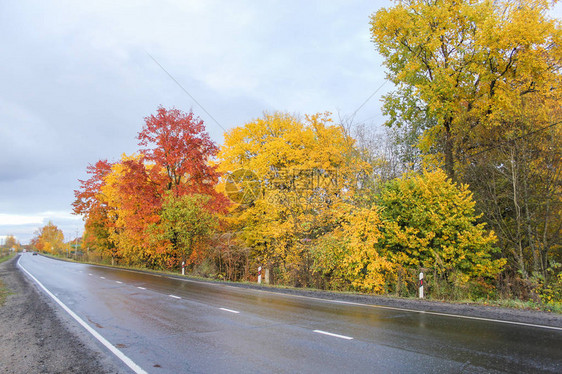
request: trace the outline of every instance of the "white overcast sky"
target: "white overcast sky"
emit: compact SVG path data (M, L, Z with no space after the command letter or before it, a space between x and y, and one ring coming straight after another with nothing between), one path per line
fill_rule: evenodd
M334 113L334 118L350 116L385 82L382 61L369 37L369 16L381 7L391 5L390 1L340 0L309 1L305 0L191 0L88 1L64 0L0 0L0 237L13 234L23 243L28 243L36 230L51 220L64 231L67 241L83 231L82 218L71 215L71 204L80 179L86 179L86 166L102 158L117 162L123 152L129 154L138 150L136 135L142 127L144 117L155 112L159 105L193 111L205 121L207 130L218 144L222 143L224 130L247 123L266 112L281 111L304 114L328 111ZM380 95L391 88L388 83L355 115L355 120L378 128L384 121L380 108ZM151 58L149 52L219 123L214 122ZM558 5L554 15L560 18L562 6Z

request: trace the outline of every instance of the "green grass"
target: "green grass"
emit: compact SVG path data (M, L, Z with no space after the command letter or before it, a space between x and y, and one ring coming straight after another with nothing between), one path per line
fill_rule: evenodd
M2 257L0 257L0 263L2 263L6 261L15 256L14 252L9 254L5 255Z
M7 297L10 293L8 289L4 287L4 285L0 279L0 307L3 306L5 301Z
M11 294L7 288L4 285L0 279L0 308L4 303L8 295ZM8 260L13 257L14 257L15 254L11 253L2 257L0 257L0 263L4 262Z
M562 303L558 302L546 303L539 303L532 301L524 301L516 299L498 299L496 300L485 300L467 301L467 302L476 304L480 305L501 307L514 309L533 310L550 312L555 313L562 314Z

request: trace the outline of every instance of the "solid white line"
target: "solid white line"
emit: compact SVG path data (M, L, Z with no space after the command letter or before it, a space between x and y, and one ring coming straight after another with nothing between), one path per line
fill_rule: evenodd
M353 340L353 337L346 336L332 333L320 330L314 330L315 333L323 334L326 335L343 339L348 340Z
M108 349L129 367L133 371L138 374L148 374L144 370L113 345L84 321L61 301L52 293L36 278L20 264L21 256L17 263L20 268L32 279L60 306L83 327Z
M386 306L353 302L340 300L332 300L309 296L286 294L263 290L258 290L261 292L265 292L277 295L284 295L290 297L310 299L325 302L357 306L393 310L400 311L423 314L428 314L447 317L458 318L491 322L515 325L537 328L550 329L560 331L562 331L562 327L551 326L519 322L472 316L467 316L461 315L419 310L404 308Z
M181 297L173 295L171 295L171 294L167 296L177 299L181 299Z
M146 288L142 287L137 287L137 288L142 290L146 290Z
M478 320L499 323L523 326L537 328L550 329L558 331L562 331L562 327L558 327L520 322L480 317L451 314L436 312L411 309L370 304L361 303L339 300L333 300L310 296L286 294L264 290L257 290L255 291L278 295L283 295L289 297L302 298L321 301L324 302L342 304L359 306L400 311L415 313L422 313L455 318ZM182 279L174 277L166 277L166 278L207 285L210 286L239 288L235 286L221 283L213 283L193 280L191 279ZM100 265L92 265L100 268L127 271L142 274L163 277L159 275L127 269L108 267ZM143 289L145 288L137 287Z
M218 308L221 310L232 313L238 314L241 312L233 310L225 308Z
M524 326L538 328L551 329L555 330L562 331L561 327L542 325L520 322L496 319L481 317L452 314L438 312L417 310L411 309L394 307L384 306L369 304L364 304L352 302L337 300L330 300L318 298L310 297L311 298L319 300L323 300L335 303L345 304L350 305L365 306L375 308L385 309L409 312L417 313L422 314L428 314L455 318L459 318L492 322Z

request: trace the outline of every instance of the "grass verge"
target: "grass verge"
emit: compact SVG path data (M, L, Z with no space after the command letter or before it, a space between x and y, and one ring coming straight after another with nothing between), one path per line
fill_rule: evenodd
M8 295L11 294L7 288L4 285L0 279L0 308L4 303ZM9 254L9 255L2 257L0 257L0 263L4 262L8 260L14 256L14 254Z
M16 255L12 253L5 256L1 257L0 258L0 263L4 262L10 259Z

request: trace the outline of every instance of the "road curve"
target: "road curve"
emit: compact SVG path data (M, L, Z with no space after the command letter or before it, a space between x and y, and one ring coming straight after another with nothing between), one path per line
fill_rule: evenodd
M179 279L124 270L72 263L24 253L19 260L20 267L48 290L92 330L106 340L113 350L120 352L143 372L156 373L213 373L221 371L232 373L272 373L431 372L437 373L562 372L562 329L502 323L352 304L229 286L224 284Z

